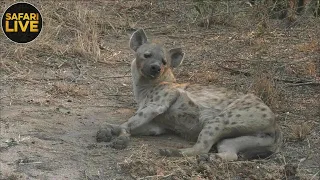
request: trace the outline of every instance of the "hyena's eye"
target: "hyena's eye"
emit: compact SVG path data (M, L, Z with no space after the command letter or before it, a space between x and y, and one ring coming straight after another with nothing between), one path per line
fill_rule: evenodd
M150 58L152 56L151 52L145 52L144 54L144 58Z
M162 61L163 65L167 65L165 64L167 63L165 59L163 57Z

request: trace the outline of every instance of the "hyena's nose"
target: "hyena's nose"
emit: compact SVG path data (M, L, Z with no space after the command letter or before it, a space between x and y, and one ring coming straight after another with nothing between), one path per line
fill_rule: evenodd
M161 70L161 69L160 65L156 64L152 64L151 67L151 73L155 75L158 74Z

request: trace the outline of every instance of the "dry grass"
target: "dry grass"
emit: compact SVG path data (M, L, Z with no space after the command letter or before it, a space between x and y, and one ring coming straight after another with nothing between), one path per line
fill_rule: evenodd
M317 77L318 73L317 74L318 70L316 63L312 62L307 62L305 68L303 69L304 73L306 76Z
M194 82L213 83L214 83L218 80L219 76L218 73L217 73L210 71L205 71L203 72L190 72L188 73L189 81Z
M224 162L219 159L215 159L214 161L199 161L199 159L195 157L171 158L162 157L149 149L153 149L145 144L139 149L135 150L131 155L122 162L117 164L121 167L120 168L131 175L134 179L148 179L152 180L159 179L172 179L176 180L181 179L192 179L196 180L205 179L258 179L277 179L298 178L297 176L298 170L295 164L285 164L280 166L275 164L271 161L267 160L255 162L251 161ZM302 175L299 179L308 179L312 176L306 176ZM281 162L283 157L279 156L275 157ZM293 169L289 167L295 167L294 171Z
M298 141L302 141L306 139L309 134L311 133L313 128L312 127L308 122L306 122L296 125L291 125L290 128L290 139Z
M101 22L105 19L101 17L103 13L101 8L91 9L88 3L73 1L71 2L60 3L60 6L56 6L53 2L44 4L46 5L41 8L43 8L42 12L44 12L43 16L46 23L46 27L37 41L37 45L44 49L48 52L51 52L55 55L61 56L68 55L80 57L90 60L97 61L101 58L100 44L99 40L101 36L101 31L108 27L98 27L102 24L106 24L106 22Z
M297 48L297 50L307 53L305 52L320 52L320 43L316 40L311 40L311 41L306 43L298 44L296 48Z
M276 87L276 84L273 78L274 77L269 74L263 74L256 76L253 81L253 83L251 87L251 90L259 97L269 106L272 108L277 108L279 105L280 90Z
M318 69L316 62L308 61L306 62L302 62L290 64L286 65L285 68L286 73L290 74L293 77L311 78L315 78L319 76Z
M103 9L99 4L94 5L94 3L74 1L57 3L56 2L49 1L40 5L39 9L42 13L43 21L45 22L44 27L38 38L34 41L28 44L18 44L12 43L8 40L1 42L5 44L5 51L1 51L1 69L8 73L13 73L17 72L26 74L24 65L29 64L43 64L43 58L48 59L45 61L49 66L53 58L65 59L64 58L76 57L82 61L87 62L89 61L94 62L101 61L108 56L109 51L103 50L103 37L109 36L113 37L122 33L122 29L126 27L126 24L121 21L116 20L115 14L107 14L107 10Z
M55 83L52 88L49 92L54 95L67 95L75 97L81 97L88 96L90 93L86 86L73 84L68 83L64 82L57 82L59 83Z

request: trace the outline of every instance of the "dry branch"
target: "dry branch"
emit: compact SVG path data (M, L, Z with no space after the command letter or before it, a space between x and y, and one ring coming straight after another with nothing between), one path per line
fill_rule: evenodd
M106 94L103 96L133 96L130 94Z
M304 83L290 84L289 83L288 87L297 86L304 86L308 85L313 86L319 86L320 84L320 82L304 82Z
M131 75L124 75L120 76L107 76L102 78L107 78L105 79L110 78L118 78L131 77Z
M304 79L296 79L292 78L287 79L283 79L276 77L272 78L277 81L281 81L287 83L292 83L287 86L303 86L307 85L314 86L319 86L320 84L320 82L316 82ZM219 64L217 64L218 66L226 70L231 72L234 75L242 74L246 76L252 76L252 74L248 72L246 72L239 70L223 66Z
M290 83L298 85L298 84L305 85L310 84L317 83L319 82L314 82L310 80L305 79L301 79L289 78L283 79L277 77L273 78L273 79L277 81L281 81L286 83Z

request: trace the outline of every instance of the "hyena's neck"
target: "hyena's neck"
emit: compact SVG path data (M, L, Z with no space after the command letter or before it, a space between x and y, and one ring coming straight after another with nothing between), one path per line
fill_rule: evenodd
M143 101L149 92L156 86L162 82L172 82L172 83L176 82L176 80L173 74L171 69L166 69L160 77L155 80L151 80L141 75L138 69L136 64L136 60L133 60L131 65L131 69L133 85L133 91L135 99L135 100L138 104Z

